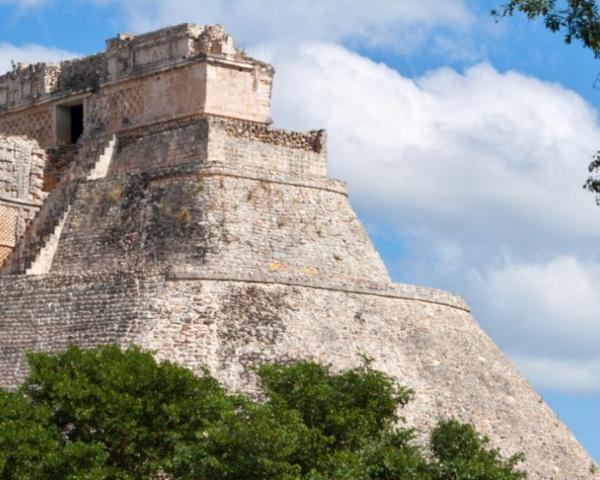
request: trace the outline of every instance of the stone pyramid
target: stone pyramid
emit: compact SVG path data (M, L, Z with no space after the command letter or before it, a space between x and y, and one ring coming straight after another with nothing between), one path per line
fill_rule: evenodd
M409 423L425 431L441 417L452 416L472 423L506 454L523 451L527 458L525 466L533 480L593 478L592 460L556 416L479 327L462 298L434 289L393 283L348 201L345 184L326 175L326 135L322 130L298 134L269 127L273 67L245 56L221 27L185 24L138 36L122 34L108 42L104 53L57 64L18 65L0 81L0 387L13 389L26 376L25 350L58 351L73 343L86 347L107 343L138 344L195 370L207 365L228 387L251 392L256 387L250 366L263 362L310 358L342 369L358 364L361 354L373 357L375 366L416 390L416 398L404 413Z

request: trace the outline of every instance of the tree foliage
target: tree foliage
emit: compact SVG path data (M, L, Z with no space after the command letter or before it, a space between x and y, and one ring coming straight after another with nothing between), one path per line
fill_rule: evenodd
M565 42L569 44L574 40L580 40L584 46L592 50L596 57L600 59L600 17L596 0L510 0L509 2L500 6L498 10L492 10L492 14L498 17L512 15L516 12L520 12L524 14L531 20L541 16L547 28L553 32L563 32Z
M29 354L30 376L18 392L0 392L0 478L8 480L36 480L63 479L114 480L153 479L162 474L174 479L231 480L518 480L526 476L516 468L521 456L504 459L470 426L451 420L440 422L431 435L429 450L416 445L414 431L403 426L397 410L409 402L413 393L367 363L361 367L334 374L326 367L309 362L263 366L256 370L265 394L261 402L225 390L206 372L198 376L169 362L156 363L152 355L135 347L124 351L113 345L87 351L74 347L59 355Z
M594 193L596 198L596 204L600 206L600 150L594 156L588 167L588 170L590 174L584 185L584 188Z
M564 32L564 40L568 45L574 40L580 40L584 46L592 51L596 58L600 58L600 14L596 0L511 0L505 4L501 5L498 10L492 10L492 15L499 17L509 16L519 12L524 14L531 20L539 17L543 18L545 25L551 32ZM600 207L600 152L597 152L588 167L589 175L583 187L596 195L596 202Z

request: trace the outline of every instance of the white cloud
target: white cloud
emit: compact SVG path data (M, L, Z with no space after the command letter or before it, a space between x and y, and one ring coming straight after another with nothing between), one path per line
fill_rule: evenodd
M207 0L200 2L192 0L95 0L99 3L117 3L125 13L126 21L135 32L148 31L165 25L186 22L209 23L222 23L237 40L245 44L293 38L309 38L333 41L352 40L371 45L384 44L402 51L422 41L427 30L435 26L462 27L474 21L474 16L466 7L463 0L404 0L400 1L378 0L297 0L291 1L269 0Z
M470 289L478 294L482 318L492 334L518 355L531 355L565 357L579 359L592 357L599 352L600 337L600 263L584 263L573 257L558 257L545 263L537 264L510 264L498 269L490 269L485 278L479 278ZM600 369L597 374L600 381Z
M75 53L55 48L32 44L27 44L20 46L16 46L10 43L0 42L0 75L11 69L11 62L24 63L52 62L65 60L79 56L81 56Z
M271 58L278 70L274 93L274 117L280 124L294 128L310 128L323 125L330 129L331 172L349 179L356 200L372 215L394 219L403 230L409 225L433 225L447 233L449 238L490 240L519 254L572 243L575 239L590 246L600 237L600 223L591 221L598 212L590 196L580 188L585 176L585 167L596 147L600 132L595 111L574 93L563 88L512 72L501 74L488 64L478 65L461 74L449 69L441 69L415 80L404 77L398 72L340 47L321 43L293 49L255 49L254 56Z
M575 361L566 359L521 357L517 356L513 359L527 377L536 379L536 385L540 388L571 393L592 393L600 391L600 357L593 357L589 359Z
M500 73L488 64L477 65L462 73L443 68L416 79L406 78L397 71L327 42L300 45L256 48L253 56L270 59L277 67L274 95L274 117L277 125L299 129L326 127L329 132L330 172L349 181L351 199L376 230L395 230L411 253L400 266L391 266L401 279L445 287L466 295L484 326L510 355L519 361L534 382L545 387L566 388L565 376L546 374L540 365L561 365L564 371L581 366L580 375L572 375L574 388L600 389L600 372L592 376L596 349L600 342L600 258L600 212L591 195L581 189L590 157L599 146L600 131L596 111L575 93L560 86L514 72Z

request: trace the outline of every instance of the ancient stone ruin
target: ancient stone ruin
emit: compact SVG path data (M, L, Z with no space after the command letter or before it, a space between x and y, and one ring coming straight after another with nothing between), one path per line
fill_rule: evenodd
M26 376L25 350L58 351L73 343L86 347L107 343L138 344L195 370L207 365L228 387L252 392L255 387L251 366L261 362L310 358L344 368L358 364L361 354L373 357L375 365L414 389L417 396L404 413L408 422L425 432L440 417L453 416L473 423L507 454L524 451L532 480L593 478L592 460L556 416L479 327L462 298L434 289L392 283L384 266L349 203L344 183L326 176L326 136L322 130L300 133L270 128L270 99L274 68L243 54L221 27L185 24L138 36L122 35L108 41L104 53L57 64L18 65L0 80L0 387L13 389Z

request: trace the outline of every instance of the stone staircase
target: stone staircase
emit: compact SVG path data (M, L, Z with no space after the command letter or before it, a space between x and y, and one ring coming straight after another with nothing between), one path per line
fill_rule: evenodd
M57 228L63 217L68 210L74 198L79 185L78 183L71 183L67 185L61 184L48 196L41 209L28 227L24 235L19 241L15 249L7 260L2 269L1 274L15 274L26 273L36 261L40 264L38 257ZM51 264L52 259L46 259L45 263Z
M65 225L75 197L81 183L105 177L113 157L116 144L116 138L113 134L109 139L103 138L92 140L83 145L71 167L55 190L49 194L40 210L28 227L24 235L19 241L17 245L0 270L1 275L20 274L40 275L49 272Z
M113 158L116 147L117 141L116 135L112 135L112 136L104 148L103 153L99 157L94 166L89 173L86 178L86 180L93 180L103 178L105 178L108 172L111 162Z
M69 213L71 209L71 205L69 205L51 234L47 238L32 263L30 267L26 269L25 273L28 275L37 275L49 273L54 256L56 252L61 235Z

